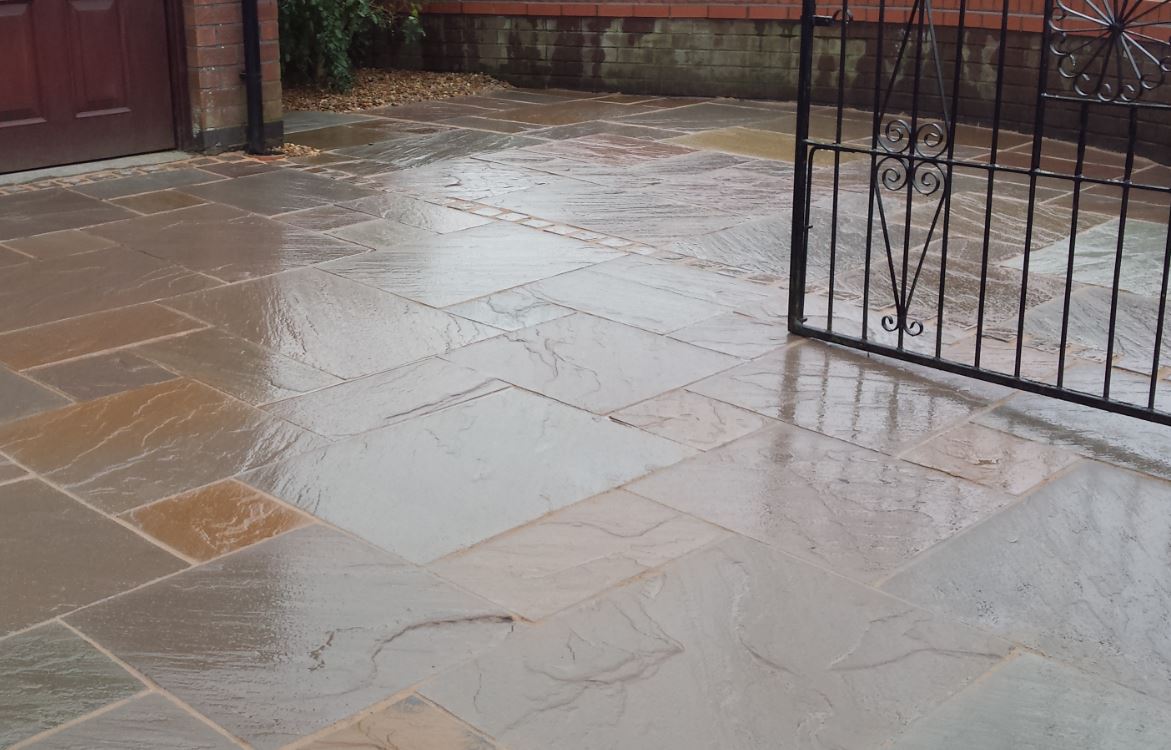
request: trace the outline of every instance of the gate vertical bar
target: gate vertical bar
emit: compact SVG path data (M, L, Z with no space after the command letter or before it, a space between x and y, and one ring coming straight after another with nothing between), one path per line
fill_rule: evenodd
M802 0L799 76L798 81L794 165L794 186L792 212L792 229L790 255L789 303L789 329L794 330L803 322L806 281L807 239L808 227L807 202L809 186L804 176L807 172L809 123L811 109L813 40L816 10L816 0Z

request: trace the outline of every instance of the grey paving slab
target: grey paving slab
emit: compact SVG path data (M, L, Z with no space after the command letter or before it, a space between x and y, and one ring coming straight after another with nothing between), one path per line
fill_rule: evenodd
M658 289L732 307L741 306L772 299L780 295L777 289L677 263L663 261L641 255L626 255L593 268L595 272L621 279L625 279Z
M578 313L514 332L450 353L446 359L590 411L606 413L661 394L733 366L739 360L623 325Z
M495 330L468 320L444 313L317 269L305 269L170 300L169 305L215 325L232 334L336 376L347 379L370 374L438 354L494 334Z
M425 563L508 530L561 507L612 488L692 454L684 446L604 420L542 397L510 389L343 441L317 452L244 475L245 481L410 560Z
M950 540L885 583L883 589L946 616L1000 634L1097 675L1111 679L1165 701L1171 700L1171 685L1166 678L1171 665L1171 634L1164 625L1171 609L1171 590L1166 577L1167 551L1171 538L1171 517L1165 512L1171 497L1171 484L1100 464L1083 464L1039 489L1021 503L997 515L970 532Z
M53 188L11 194L0 198L0 241L92 225L134 216L134 212L71 191Z
M511 615L402 561L318 525L298 530L81 612L69 621L167 690L256 748L275 748L327 726L498 643L516 627Z
M1043 443L1104 462L1171 479L1171 453L1166 449L1171 442L1171 427L1047 397L1021 393L992 410L974 418L977 423L1029 440ZM1150 382L1147 377L1115 370L1112 376L1112 394L1117 400L1146 405ZM1099 366L1081 365L1067 373L1069 387L1100 395L1103 372ZM1166 410L1171 406L1171 388L1164 386L1157 391L1157 407Z
M999 660L1007 650L1006 643L936 619L919 610L739 538L670 564L662 572L568 611L425 685L422 694L516 750L597 750L620 747L762 749L878 747L908 723L925 714Z
M472 300L445 308L448 312L504 330L513 331L572 314L574 310L550 302L537 296L524 286L512 289Z
M917 370L853 352L815 344L805 344L780 350L689 387L693 391L818 432L886 452L895 452L984 409L988 404L1010 393L1007 389L959 379L925 370Z
M145 686L110 659L61 624L49 624L0 641L0 673L5 677L0 683L0 744L5 747L144 690Z
M440 234L452 232L492 223L491 219L470 213L428 203L398 194L381 194L344 204L349 208Z
M0 589L0 635L28 627L137 586L186 567L184 562L39 480L31 479L0 485L0 512L6 520L0 527ZM5 701L0 695L0 715Z
M238 747L232 740L174 704L160 694L155 693L134 698L128 703L64 729L29 745L29 750L125 750L129 748L149 748L153 750L231 750Z
M857 580L873 581L897 569L920 553L1009 505L1013 499L1007 494L786 425L777 425L656 473L629 486L632 491L765 542Z
M282 169L220 182L186 188L183 191L203 198L268 216L285 212L333 203L339 203L373 195L373 191L321 176L293 169Z
M321 435L329 437L347 437L409 419L504 389L507 384L471 370L440 359L432 358L355 380L269 405L266 411Z
M66 405L70 402L63 396L25 377L0 366L0 423L7 422Z
M1171 749L1171 706L1034 654L1021 654L916 723L890 747L894 750L937 750L941 748L993 750L1129 750L1133 748Z
M586 268L528 285L526 289L539 297L560 305L656 333L667 333L727 313L729 309L720 305L649 286Z
M180 168L182 169L162 170L151 173L114 179L101 180L75 187L75 191L98 199L110 199L154 191L200 184L217 181L224 179L221 175L193 168Z
M329 272L436 307L449 306L617 257L620 252L550 233L540 232L502 222L494 223L440 236L405 240L382 250L322 265Z
M319 111L287 111L283 113L282 119L286 133L294 133L376 119L373 116L359 113L342 113Z
M746 359L758 357L794 341L796 337L791 336L786 326L774 320L763 320L733 313L726 313L672 332L671 337L692 344Z

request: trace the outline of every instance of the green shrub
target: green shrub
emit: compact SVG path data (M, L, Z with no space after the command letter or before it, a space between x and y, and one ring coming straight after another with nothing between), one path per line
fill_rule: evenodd
M352 85L354 56L376 31L396 30L408 42L416 41L423 33L419 18L420 3L415 0L279 0L280 38L282 62L282 78L291 83L310 83L344 91Z

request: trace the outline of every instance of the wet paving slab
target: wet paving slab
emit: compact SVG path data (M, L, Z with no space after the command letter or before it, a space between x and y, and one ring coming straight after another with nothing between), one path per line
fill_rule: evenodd
M399 748L409 750L596 748L840 748L1036 747L1045 750L1160 747L1171 705L1165 682L1167 427L803 340L787 331L794 108L787 103L511 89L360 113L290 113L289 140L323 149L310 157L256 159L226 155L0 196L0 713L0 746L27 748ZM1141 406L1149 396L1167 203L1132 188L1112 349L1107 341L1121 196L1113 188L1086 187L1073 234L1071 181L1038 180L1021 369L1026 378L1056 382L1069 245L1076 244L1064 384L1099 391L1109 367L1113 398ZM946 277L931 243L912 308L930 326L907 349L932 351L939 283L947 282L942 354L967 363L975 356L979 266L988 255L982 365L1012 373L1030 181L1001 173L990 210L983 170L957 170ZM868 160L841 161L836 202L831 159L812 169L808 321L829 322L829 254L835 252L833 329L895 344L881 322L895 291L862 287L870 194ZM908 212L886 200L891 222L910 214L912 243L925 242L934 205L925 198ZM960 125L958 155L986 162L991 132ZM849 111L842 132L865 148L874 120ZM1163 350L1155 404L1171 409L1171 352ZM814 138L833 138L837 118L819 109L810 120ZM1028 157L1027 141L1002 133L1007 161ZM1047 143L1045 163L1063 167L1070 149ZM1166 174L1143 161L1139 179L1158 183ZM1109 154L1093 152L1095 174L1111 170Z

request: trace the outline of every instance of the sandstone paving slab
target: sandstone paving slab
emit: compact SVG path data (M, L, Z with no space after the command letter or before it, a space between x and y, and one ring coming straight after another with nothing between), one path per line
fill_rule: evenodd
M579 100L547 105L539 104L503 110L489 115L495 118L547 126L557 126L601 119L611 119L654 111L649 108L636 105L627 105L596 100Z
M102 351L205 328L205 324L156 304L141 304L92 314L0 335L0 361L15 369L24 369L97 353Z
M316 269L305 269L170 300L167 305L213 324L234 335L343 379L355 378L442 353L494 334L496 330Z
M0 530L0 568L6 572L0 579L0 599L5 603L0 612L0 635L43 621L185 567L182 561L38 480L28 479L0 486L0 510L6 519Z
M793 340L786 325L773 320L763 320L735 313L726 313L672 332L671 337L688 343L743 358L755 358L788 344Z
M322 267L332 273L436 307L445 307L618 257L623 253L566 237L498 222L446 235L404 241L387 249L326 264Z
M369 215L352 209L332 204L311 208L278 215L274 218L282 222L306 229L323 232L371 220Z
M362 718L353 724L304 745L304 750L349 750L356 747L383 748L390 750L497 750L498 746L482 733L415 694Z
M382 218L441 234L452 232L492 223L491 219L445 207L439 206L398 194L382 194L344 204L349 208Z
M476 158L452 158L423 166L387 173L373 178L378 185L385 189L402 191L410 194L478 201L505 194L552 183L564 179L554 175L529 169L517 168Z
M248 214L220 204L208 204L178 211L141 217L96 228L94 232L134 249L229 282L238 281L363 252L363 248L326 235Z
M974 418L977 423L1032 441L1038 442L1104 462L1171 479L1171 455L1167 450L1171 436L1171 427L1068 402L1032 394L1021 393L992 410ZM1150 378L1115 370L1112 377L1112 399L1145 405L1149 394ZM1080 366L1067 372L1070 388L1101 395L1102 371L1097 366ZM1171 389L1164 385L1157 393L1156 407L1166 411L1171 405Z
M976 424L965 424L938 436L904 454L904 459L1017 495L1022 494L1079 459L1075 454L1041 443L1026 440Z
M110 659L61 624L48 624L0 641L0 673L5 677L0 683L0 743L5 747L115 702L128 698L145 689L144 685Z
M212 728L158 693L137 696L129 702L36 741L27 746L31 750L122 750L129 747L150 748L154 750L231 750L238 747L230 738Z
M1033 750L1128 750L1141 747L1164 750L1171 747L1171 706L1037 655L1024 653L1014 658L915 724L891 746L893 750L936 750L940 748L978 747L986 750L1026 748Z
M527 136L558 141L590 135L608 134L659 141L683 135L682 131L678 131L624 124L601 120L594 120L527 131Z
M536 295L526 287L518 287L444 308L449 312L505 331L513 331L572 314L574 310L553 303Z
M10 239L5 242L6 246L37 259L46 260L104 249L114 246L114 242L94 234L79 229L68 229L24 238ZM22 262L28 258L20 257Z
M1166 570L1171 521L1166 511L1171 489L1169 483L1101 464L1085 463L1069 471L965 535L955 537L886 582L883 589L940 614L998 634L1164 701L1171 701L1171 686L1165 678L1171 666L1171 635L1165 626L1171 606Z
M231 480L220 482L136 509L127 513L124 518L148 535L195 560L203 561L251 545L310 522L307 517L266 497L245 485Z
M253 405L258 405L285 399L339 383L339 379L307 365L217 329L211 328L178 337L174 337L136 347L135 352L181 375L204 383Z
M620 422L701 450L709 450L762 428L773 422L760 415L683 389L664 394L613 413L610 418Z
M627 255L593 267L593 271L614 277L634 281L646 286L732 307L743 306L772 299L779 294L777 289L673 262L668 262L640 255Z
M722 263L747 270L787 277L788 272L790 219L783 216L775 218L757 219L695 237L679 239L665 247L668 251L704 260Z
M0 456L0 484L5 484L25 478L28 474L23 468L13 463L4 456Z
M450 353L446 359L542 394L597 413L606 413L661 394L733 366L739 360L617 323L579 313L500 336Z
M776 425L654 474L630 485L629 490L764 542L859 581L874 581L889 573L927 549L1000 510L1013 500L1010 495L786 425Z
M7 331L153 301L215 286L219 283L208 277L127 248L112 248L101 251L12 267L0 275L0 331Z
M407 242L426 242L435 237L435 233L430 231L391 220L369 218L369 214L361 214L365 219L329 231L332 235L367 248L378 250L393 249Z
M507 388L508 384L438 358L432 358L355 380L269 405L266 411L287 421L329 438L348 437L406 420Z
M517 626L509 614L414 567L331 530L318 526L301 529L88 609L70 618L71 623L162 687L255 748L277 748L353 714L433 674L495 645Z
M503 134L463 129L455 129L431 134L411 136L373 144L339 149L338 153L354 158L380 162L385 165L385 172L422 166L441 161L490 152L533 145L542 141L520 135Z
M995 664L1009 650L1005 642L941 621L920 610L811 567L739 537L667 565L663 571L563 613L423 686L422 694L515 750L570 750L626 747L762 749L877 747Z
M51 386L78 401L89 400L172 379L177 375L129 351L116 351L32 370L28 374L40 382Z
M1064 279L1067 273L1071 243L1074 249L1073 278L1075 282L1112 288L1115 269L1120 223L1115 219L1079 233L1073 242L1068 238L1030 254L1030 270L1034 273L1055 275ZM1164 261L1166 253L1168 224L1132 219L1126 223L1119 276L1119 288L1142 295L1157 297L1160 293ZM1023 263L1023 257L1004 262L1010 266L1018 269Z
M665 244L673 240L690 237L725 228L738 222L733 215L712 211L698 211L692 206L655 195L578 182L564 183L559 183L510 193L493 200L493 205L532 216L650 244Z
M304 208L359 199L375 193L370 190L325 177L291 169L281 169L219 182L186 188L184 192L241 209L268 216Z
M687 154L694 150L680 145L676 145L645 139L616 134L599 133L533 146L530 150L576 160L604 164L629 166Z
M0 367L0 423L8 422L69 404L69 400L59 393L49 389L21 375Z
M644 126L679 130L687 132L702 131L735 126L751 127L753 123L766 121L773 118L777 115L769 110L712 102L704 102L691 105L642 113L620 118L619 122Z
M43 190L16 193L0 197L0 241L69 229L74 229L130 217L134 215L132 211L68 190L51 188Z
M179 168L120 178L100 180L90 183L73 187L75 191L91 197L108 200L157 191L218 181L223 179L221 175L194 168Z
M791 131L786 133L743 127L731 127L695 133L672 139L671 143L698 149L707 149L755 158L792 161L795 151L795 142ZM849 158L847 154L842 155Z
M1118 293L1112 353L1115 365L1139 372L1150 372L1155 352L1155 336L1159 313L1159 301L1154 298L1123 291ZM1066 342L1077 347L1077 355L1082 358L1105 362L1110 335L1112 292L1108 289L1093 286L1074 290L1070 300ZM1059 297L1031 308L1026 312L1024 330L1032 345L1055 352L1060 348L1065 299ZM1015 336L1018 322L1014 319L989 329L990 334L1003 337ZM1161 364L1171 363L1171 336L1165 335L1159 351ZM1163 324L1171 323L1171 313L1167 313Z
M322 439L195 382L177 379L30 417L0 428L0 449L49 480L104 510L119 512L273 461L286 454L303 452L323 443Z
M907 447L938 430L960 422L1010 393L1007 389L923 369L899 365L851 351L818 345L805 344L780 350L689 387L688 389L798 426L870 448L892 453Z
M440 575L531 620L538 620L728 535L726 531L619 489L570 506L529 525L433 563L429 568Z
M342 113L322 111L285 111L282 118L284 125L285 133L289 134L358 122L373 120L375 116L359 113Z
M244 475L246 482L414 562L425 563L488 538L564 506L612 488L692 454L684 446L604 420L539 396L510 389L342 441L321 450Z
M469 115L464 115L447 119L440 121L444 125L509 134L525 132L540 128L540 125L499 119L493 119L489 116Z
M611 275L596 272L588 267L528 285L526 289L536 296L557 304L604 318L657 333L666 333L712 318L728 311L727 307Z
M143 214L149 214L165 212L191 207L205 203L203 199L175 190L163 190L115 199L111 202Z

